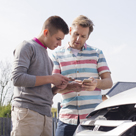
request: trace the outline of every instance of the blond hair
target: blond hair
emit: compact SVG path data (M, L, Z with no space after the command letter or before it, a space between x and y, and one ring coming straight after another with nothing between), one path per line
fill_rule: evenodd
M94 26L93 22L88 18L85 16L81 15L77 17L77 19L76 17L72 23L73 28L75 25L79 25L83 27L89 27L89 36L90 34L93 30L93 26Z

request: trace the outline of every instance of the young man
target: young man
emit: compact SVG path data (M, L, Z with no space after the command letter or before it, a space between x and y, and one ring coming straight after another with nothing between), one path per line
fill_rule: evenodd
M75 81L68 84L66 88L58 92L62 94L62 100L61 107L62 107L59 114L59 119L58 126L56 132L56 136L72 136L77 127L78 123L84 121L87 115L102 101L101 90L102 89L106 89L111 87L112 85L112 80L110 75L110 71L108 67L104 56L102 51L86 44L87 39L88 39L90 34L93 30L93 23L91 20L84 16L80 15L80 16L76 18L73 22L69 32L70 36L71 36L70 41L67 45L61 48L53 54L53 58L52 58L55 65L54 68L53 73L59 73L65 76L69 76L74 77ZM83 80L85 79L89 79L85 81L83 81Z
M13 125L12 129L11 136L52 136L52 126L51 109L53 94L53 92L57 90L57 86L61 87L62 89L65 88L69 80L68 78L60 74L56 74L52 75L53 64L49 57L48 58L47 48L54 50L56 47L61 46L61 41L64 37L69 32L68 27L64 20L58 16L51 16L46 20L44 24L41 32L39 36L29 41L24 41L15 49L14 54L14 58L12 75L12 79L14 86L14 96L12 106L12 125ZM55 88L51 88L51 84L53 84Z

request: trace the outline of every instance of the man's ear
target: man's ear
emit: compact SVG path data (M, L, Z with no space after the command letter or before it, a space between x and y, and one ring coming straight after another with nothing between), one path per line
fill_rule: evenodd
M72 28L73 27L70 27L69 29L69 33L71 36Z
M48 29L44 29L44 35L45 37L48 33Z
M88 38L85 40L88 40L89 36L88 34Z

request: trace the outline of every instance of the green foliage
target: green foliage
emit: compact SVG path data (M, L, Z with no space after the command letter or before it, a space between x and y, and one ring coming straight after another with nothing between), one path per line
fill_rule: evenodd
M5 106L0 106L0 117L11 117L11 105L9 104ZM52 116L55 117L55 112L57 117L57 108L51 108Z
M5 106L0 106L0 117L11 117L11 105L9 104Z

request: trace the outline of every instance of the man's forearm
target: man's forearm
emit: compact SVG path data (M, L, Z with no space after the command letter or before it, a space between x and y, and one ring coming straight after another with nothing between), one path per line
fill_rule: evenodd
M46 84L52 83L52 77L50 76L36 76L36 79L35 86L38 86Z
M14 86L18 86L29 87L34 87L35 85L36 80L36 76L32 75L25 74L19 73L13 71L12 74L12 79Z
M101 79L96 79L97 81L97 88L104 90L107 89L111 88L113 84L112 80L109 76L109 78Z

